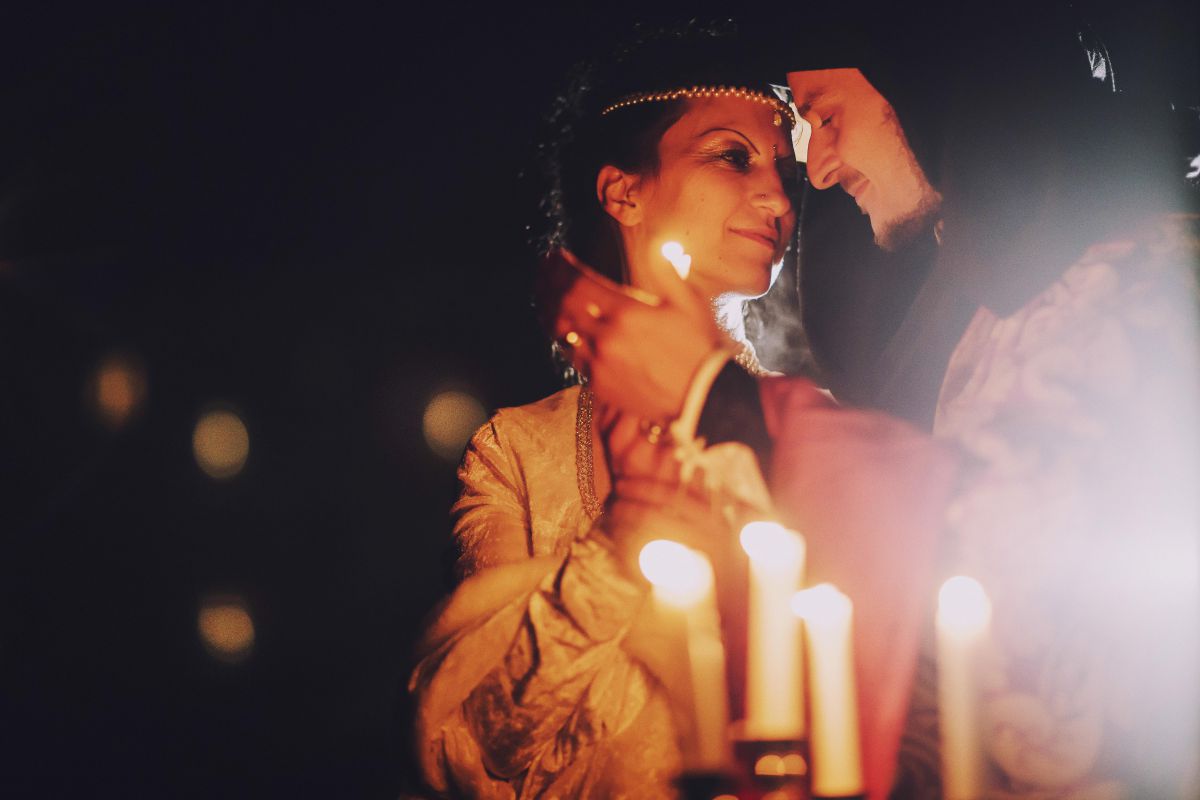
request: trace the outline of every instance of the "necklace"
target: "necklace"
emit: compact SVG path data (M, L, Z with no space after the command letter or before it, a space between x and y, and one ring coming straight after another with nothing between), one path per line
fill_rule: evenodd
M576 467L578 487L584 511L593 520L601 513L601 506L596 496L594 481L594 464L592 420L594 398L590 390L585 386L581 386L577 403L576 426Z

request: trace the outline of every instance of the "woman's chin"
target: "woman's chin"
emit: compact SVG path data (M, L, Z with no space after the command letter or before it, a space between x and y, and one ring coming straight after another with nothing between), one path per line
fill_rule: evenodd
M731 294L749 297L757 297L767 292L772 282L772 264L750 266L736 274L731 274L728 270L714 280L706 280L703 275L693 272L692 284L710 298L716 298Z

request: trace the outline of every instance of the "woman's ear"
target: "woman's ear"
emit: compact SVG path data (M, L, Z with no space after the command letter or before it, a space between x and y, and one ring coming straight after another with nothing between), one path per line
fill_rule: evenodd
M640 176L625 172L612 165L605 165L598 172L596 185L597 199L604 210L621 225L628 227L639 224L642 220L644 208L640 201L641 180Z

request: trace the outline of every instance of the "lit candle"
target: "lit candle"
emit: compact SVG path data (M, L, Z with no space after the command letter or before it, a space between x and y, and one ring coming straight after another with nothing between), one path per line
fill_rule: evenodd
M688 709L692 717L691 731L682 738L684 769L691 772L721 772L726 770L730 760L727 687L725 677L725 658L716 604L712 565L704 555L679 543L665 540L654 540L645 545L639 555L639 567L652 585L656 603L665 608L674 610L684 615L690 678L692 690Z
M817 797L850 797L864 794L864 788L852 642L852 623L853 607L850 599L832 585L825 583L795 594L791 601L792 611L804 621L808 669L810 677L810 754L812 765L812 796Z
M690 272L691 260L691 256L686 253L682 245L676 241L668 241L663 244L660 251L663 256L670 262L682 280L686 280Z
M745 736L760 740L787 740L803 738L804 733L803 680L800 622L789 611L789 602L800 587L804 565L805 547L803 537L774 522L751 522L742 529L739 540L750 559Z
M990 628L991 604L981 585L975 579L957 575L946 581L939 591L936 623L937 631L938 701L943 783L943 797L947 800L974 800L983 796L983 755L979 717L978 658Z

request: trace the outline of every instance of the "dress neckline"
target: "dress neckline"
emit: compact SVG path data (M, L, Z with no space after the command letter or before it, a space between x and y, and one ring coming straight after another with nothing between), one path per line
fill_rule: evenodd
M596 519L602 510L595 489L595 469L592 420L594 403L594 396L586 386L581 386L577 401L576 427L576 468L578 487L583 509L590 519Z

